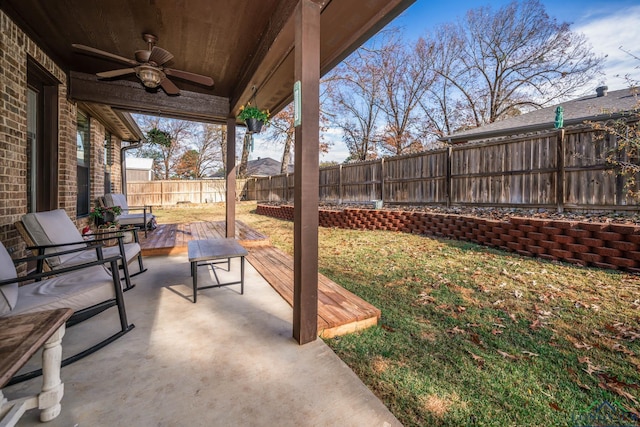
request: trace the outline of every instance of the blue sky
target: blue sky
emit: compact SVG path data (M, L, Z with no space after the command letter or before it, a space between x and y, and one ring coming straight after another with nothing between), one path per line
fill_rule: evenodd
M548 14L561 22L570 22L572 30L586 35L597 54L608 55L605 64L605 74L600 81L594 83L593 88L585 88L586 92L593 90L603 82L612 90L626 88L626 82L621 76L628 74L640 81L640 62L622 51L620 47L640 57L640 0L541 0ZM489 5L495 9L510 2L506 0L449 0L445 1L427 0L418 0L390 24L402 27L408 38L416 38L432 30L440 24L455 21L465 14L467 10ZM271 157L277 160L281 158L281 147L268 147L257 137L255 148L249 159L261 157ZM328 154L321 156L323 161L335 161L342 162L349 154L337 134L333 146Z

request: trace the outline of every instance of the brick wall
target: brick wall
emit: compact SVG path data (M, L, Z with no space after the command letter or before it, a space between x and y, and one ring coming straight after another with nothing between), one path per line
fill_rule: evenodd
M319 226L352 229L375 230L386 230L429 235L473 242L526 256L536 256L543 259L562 261L601 268L618 269L640 274L640 226L619 224L537 219L512 217L507 221L491 220L460 215L397 211L358 209L346 209L342 211L319 210ZM293 220L293 206L274 206L258 205L256 213L286 220Z
M67 75L33 41L26 36L4 12L0 10L0 110L0 241L7 247L14 257L23 256L25 244L13 225L17 221L27 212L27 115L26 111L27 85L27 57L31 58L58 80L58 134L59 156L58 174L59 192L58 197L59 207L64 209L72 219L76 219L76 201L77 191L76 168L76 121L77 105L67 100ZM93 200L104 192L104 126L96 120L92 120L91 132L92 138L91 196ZM120 167L118 162L112 173L112 179L119 184L119 174ZM116 140L116 159L119 163L119 141ZM86 222L86 218L76 222L81 228Z
M20 216L26 212L26 175L27 165L26 146L26 63L25 37L1 10L0 13L0 75L0 88L2 95L0 99L0 240L10 249L20 251L24 246L20 247L21 240L15 231L13 224ZM21 175L15 171L24 171Z

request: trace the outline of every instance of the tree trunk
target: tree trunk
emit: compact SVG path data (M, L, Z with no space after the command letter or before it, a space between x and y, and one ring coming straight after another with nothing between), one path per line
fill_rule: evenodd
M244 139L241 159L238 171L238 176L242 178L246 177L247 171L247 167L249 152L251 141L251 134L246 133Z
M292 138L288 135L285 142L284 147L282 159L281 169L281 173L283 174L288 173L288 166L290 162L290 161Z

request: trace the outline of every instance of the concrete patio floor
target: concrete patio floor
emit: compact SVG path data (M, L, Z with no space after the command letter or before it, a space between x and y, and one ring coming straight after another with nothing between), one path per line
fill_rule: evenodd
M146 257L147 272L132 279L136 287L125 294L129 321L136 326L131 332L96 353L62 369L62 378L65 388L61 415L46 426L381 426L393 426L401 424L321 339L301 347L292 339L292 309L250 265L246 262L245 294L240 296L239 285L199 291L197 304L193 304L189 265L186 255ZM94 318L68 329L63 342L65 357L98 341L100 335L108 336L117 330L117 312L111 309ZM6 396L12 398L38 391L42 380L38 378L4 389ZM39 410L31 410L24 415L18 426L46 425L38 422ZM202 287L213 275L202 266L199 270L199 283ZM239 274L239 262L236 258L232 264L232 273ZM32 360L29 366L39 365L39 360ZM231 276L219 273L223 281Z

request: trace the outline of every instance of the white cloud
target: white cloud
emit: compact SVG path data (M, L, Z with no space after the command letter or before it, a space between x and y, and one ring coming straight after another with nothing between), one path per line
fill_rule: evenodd
M622 89L628 86L623 76L629 75L636 80L640 80L640 61L625 53L621 48L635 55L640 57L640 50L637 46L637 42L640 38L640 5L621 8L610 8L598 10L590 10L578 19L579 23L571 29L587 36L596 53L602 55L608 55L604 67L605 75L604 79L610 90Z

